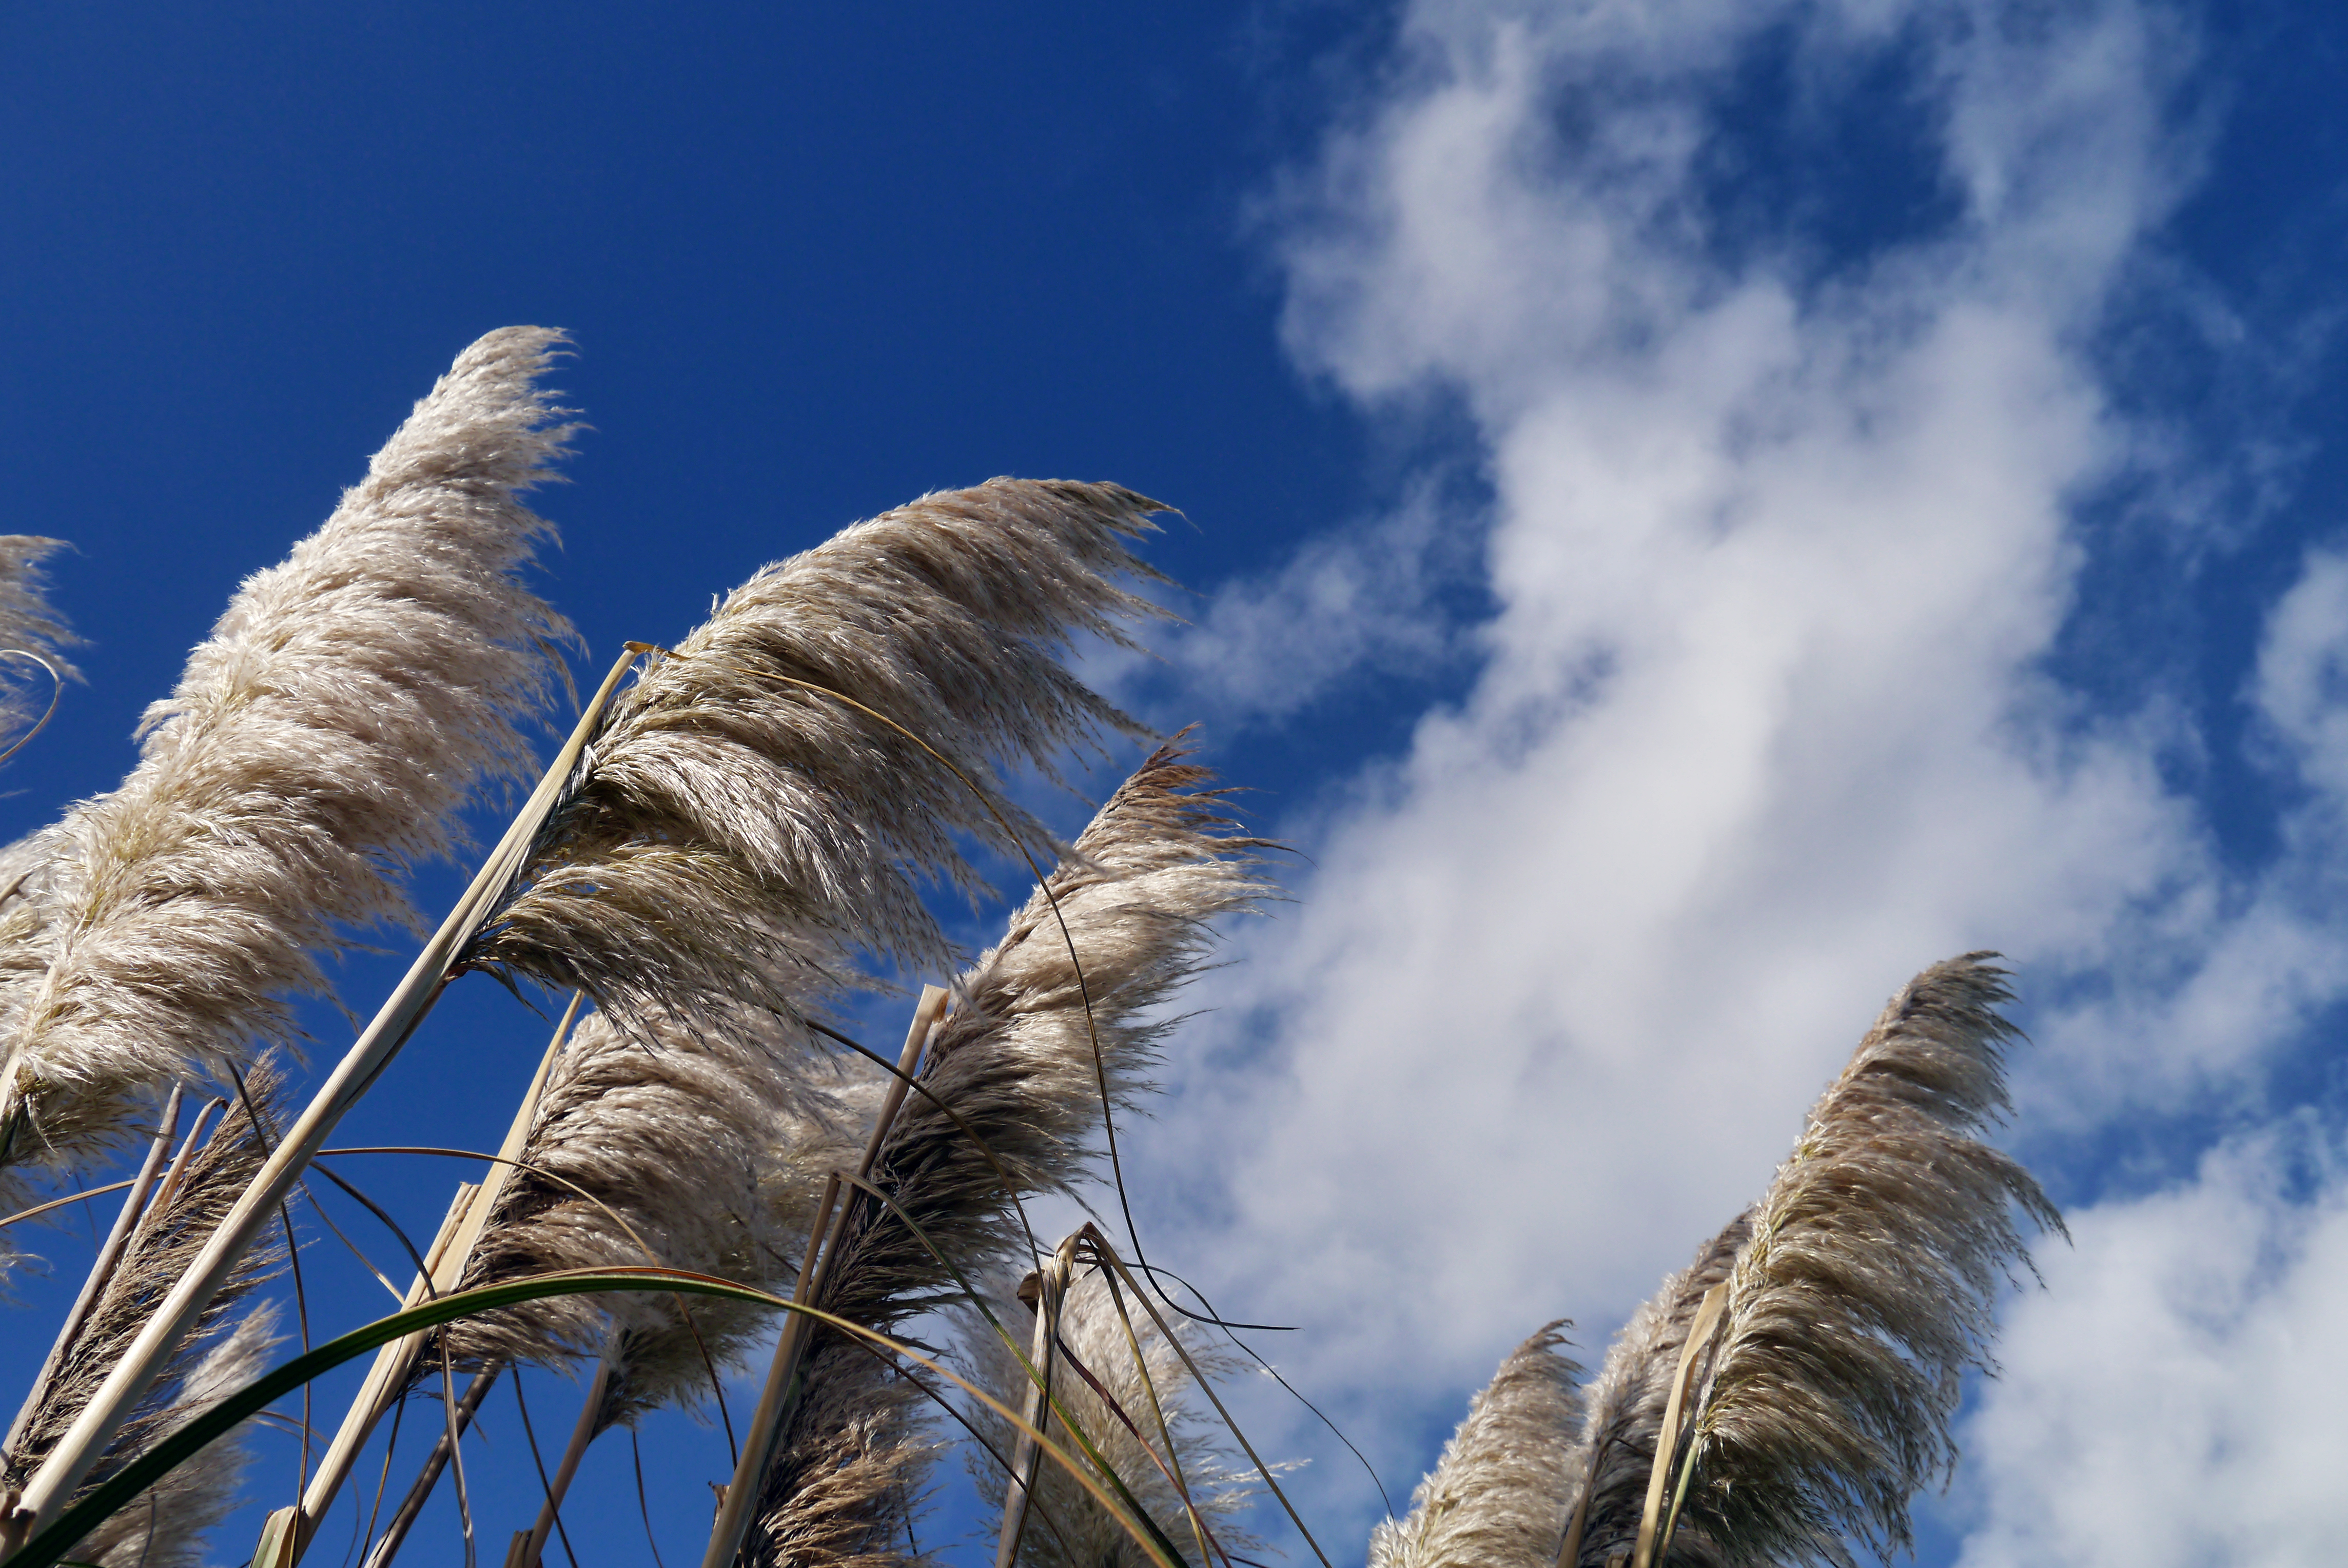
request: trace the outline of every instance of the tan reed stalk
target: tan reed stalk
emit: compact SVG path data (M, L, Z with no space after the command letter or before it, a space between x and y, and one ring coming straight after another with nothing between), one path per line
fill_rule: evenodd
M1618 1334L1590 1394L1581 1444L1581 1471L1571 1525L1557 1559L1558 1568L1597 1568L1635 1550L1645 1490L1655 1469L1672 1387L1696 1315L1708 1292L1725 1280L1749 1233L1748 1216L1739 1215L1700 1249L1687 1268L1667 1277ZM1682 1531L1672 1560L1686 1568L1726 1568L1696 1531Z
M1631 1568L1654 1568L1658 1532L1663 1528L1663 1503L1673 1474L1673 1460L1678 1455L1684 1432L1691 1383L1719 1325L1728 1287L1725 1281L1707 1291L1689 1328L1667 1396L1664 1414L1643 1506ZM1673 1508L1673 1523L1679 1511Z
M550 528L516 498L545 480L570 431L536 385L561 335L536 328L507 328L469 346L389 441L318 533L296 545L286 563L247 579L170 696L147 711L139 762L116 792L79 803L40 839L50 944L1 1011L9 1025L0 1083L0 1127L14 1132L7 1165L86 1161L119 1139L129 1114L171 1079L212 1067L249 1063L261 1044L297 1040L289 997L332 994L322 965L359 927L417 923L398 881L403 867L458 847L454 813L483 781L526 777L530 753L520 728L541 713L557 683L551 644L571 634L562 620L519 582Z
M149 1150L67 1316L58 1330L49 1352L0 1445L0 1455L13 1451L36 1413L42 1408L63 1364L119 1264L176 1136L184 1093L182 1086L174 1086L154 1134Z
M0 1483L11 1489L40 1470L156 1307L190 1267L263 1161L262 1141L242 1102L231 1108L209 1140L159 1185L155 1197L135 1225L119 1261L59 1362L57 1372L0 1463ZM161 1432L191 1413L188 1388L206 1357L201 1340L230 1304L273 1270L276 1253L267 1247L245 1255L162 1368L153 1391L122 1424L106 1450L88 1467L100 1480L152 1445ZM247 1081L250 1099L268 1118L277 1088L274 1072L264 1060ZM201 1402L227 1390L223 1384Z
M1582 1401L1577 1385L1581 1367L1559 1352L1564 1324L1552 1322L1526 1340L1502 1364L1414 1494L1412 1510L1402 1521L1384 1521L1373 1529L1369 1545L1369 1568L1550 1568L1571 1500L1566 1480L1579 1470Z
M25 1490L16 1511L0 1522L0 1552L6 1552L56 1517L115 1431L228 1282L339 1119L387 1067L448 982L457 956L523 866L527 849L571 776L610 696L639 651L633 647L615 663L533 794L393 993L260 1169L165 1299L160 1302Z
M871 957L942 969L950 954L920 894L925 879L978 886L953 838L963 833L1001 852L1049 851L1049 835L1006 796L997 770L1025 763L1047 769L1065 748L1130 723L1058 662L1068 638L1085 634L1121 641L1120 618L1155 612L1120 583L1153 575L1125 548L1160 506L1117 486L999 479L973 489L929 495L756 574L622 697L581 784L540 845L531 881L468 956L474 962L590 994L624 1033L648 1035L655 1012L685 1028L720 1030L747 1010L785 1016L856 979Z
M210 1444L70 1550L68 1559L106 1568L198 1568L205 1562L211 1535L241 1502L242 1480L252 1459L242 1437L250 1425ZM156 1419L151 1440L160 1440L227 1394L252 1382L264 1371L278 1343L276 1309L266 1303L248 1313L197 1362Z
M1886 1558L1910 1542L1908 1498L1954 1461L1949 1429L1965 1367L1983 1364L1999 1291L2028 1259L2013 1212L2060 1233L2060 1215L2024 1168L1975 1137L2007 1109L2003 1049L2015 1033L1997 1011L2012 995L1990 953L1972 953L1927 969L1895 995L1812 1112L1801 1140L1753 1214L1752 1234L1730 1275L1723 1337L1700 1415L1684 1516L1731 1561L1852 1563L1853 1544Z
M1037 1435L1045 1432L1053 1394L1061 1318L1073 1270L1073 1235L1011 1293L996 1292L1031 1308L1033 1320L1027 1365L1016 1367L1016 1376L990 1378L990 1385L1007 1406L1021 1395L1022 1425L1014 1440L1008 1470L999 1478L1003 1492L996 1568L1014 1568L1020 1552L1043 1454ZM992 1434L990 1461L1000 1458L1002 1433ZM979 1472L982 1478L994 1474L991 1462Z
M1207 773L1171 745L1159 748L1113 796L1058 867L1010 922L1003 940L955 981L953 1004L918 1074L927 1093L909 1096L880 1149L872 1179L944 1254L943 1264L896 1214L870 1205L857 1211L829 1258L816 1305L879 1330L962 1296L953 1271L973 1279L1025 1255L1015 1199L1075 1184L1090 1171L1107 1095L1117 1104L1138 1099L1167 1022L1153 1015L1202 962L1215 918L1253 908L1272 891L1253 874L1262 841L1237 836ZM752 1563L810 1568L888 1554L932 1444L911 1429L914 1395L894 1370L836 1334L812 1332L801 1367L802 1391L767 1466L746 1554ZM714 1551L705 1568L727 1568L733 1554Z
M575 1020L582 998L576 996L560 1019L499 1151L479 1187L462 1186L426 1258L427 1274L417 1276L402 1302L406 1307L458 1288L474 1251L515 1169L510 1162L520 1158L548 1078ZM300 1502L301 1524L287 1535L287 1566L301 1560L376 1423L403 1390L429 1336L418 1333L383 1346Z
M1258 1491L1258 1477L1235 1462L1198 1413L1193 1363L1211 1375L1229 1370L1233 1363L1196 1345L1188 1346L1189 1363L1134 1300L1118 1301L1108 1273L1079 1264L1066 1246L1040 1272L1065 1274L1053 1320L1063 1359L1049 1377L1051 1401L1078 1429L1169 1541L1185 1549L1186 1560L1203 1564L1256 1545L1231 1521ZM1122 1520L1058 1467L1041 1465L1032 1439L1022 1444L1004 1418L982 1405L972 1409L972 1423L996 1455L1014 1455L1008 1477L995 1456L973 1455L973 1467L983 1498L1004 1508L997 1568L1139 1568L1152 1561ZM1025 1399L1032 1425L1073 1449L1062 1413L1040 1420L1041 1391L1004 1339L989 1333L970 1337L976 1382L1013 1408ZM1009 1335L1045 1346L1044 1308L1052 1298L1040 1288L1034 1306L1000 1274L990 1280L989 1303ZM1035 1517L1016 1522L1023 1496L1031 1500ZM1040 1350L1029 1360L1044 1369Z

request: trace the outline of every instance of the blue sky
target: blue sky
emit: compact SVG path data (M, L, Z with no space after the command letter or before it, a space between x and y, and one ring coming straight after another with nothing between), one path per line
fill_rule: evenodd
M1116 479L1185 509L1151 553L1188 591L1151 663L1097 656L1092 674L1156 724L1196 722L1268 830L1308 851L1274 919L1236 932L1133 1147L1144 1240L1242 1317L1301 1325L1277 1355L1405 1492L1506 1348L1564 1315L1589 1360L1657 1277L1757 1191L1883 995L1929 961L1975 946L2012 954L2030 1033L2010 1140L2069 1211L2076 1245L2040 1250L2047 1284L2009 1305L2003 1377L1974 1391L1954 1489L1928 1511L1927 1563L2324 1562L2348 1511L2326 1460L2348 1373L2327 1308L2348 1280L2348 1092L2338 1043L2348 991L2348 549L2342 533L2347 19L2316 5L1426 2L1406 6L942 7L80 7L0 19L0 527L72 542L54 573L87 678L5 780L7 838L120 778L133 726L244 574L279 560L467 341L517 321L569 328L580 352L555 379L593 428L541 508L563 531L547 589L595 649L676 636L754 567L916 493L1004 473ZM527 1078L537 1022L477 982L364 1111L367 1134L493 1142L503 1090L446 1102L450 1077ZM1357 1553L1376 1493L1309 1417L1256 1389L1242 1403L1268 1451L1311 1459L1296 1483L1334 1557ZM669 1557L686 1552L723 1441L680 1421L645 1445ZM582 1498L581 1563L644 1559L623 1449ZM428 1229L455 1175L386 1161L370 1184ZM318 1284L322 1316L366 1309L356 1268ZM345 1000L369 1006L390 959L348 966ZM483 1514L489 1542L528 1521L519 1488ZM541 1379L541 1427L568 1424L562 1386ZM73 1232L41 1246L70 1275Z

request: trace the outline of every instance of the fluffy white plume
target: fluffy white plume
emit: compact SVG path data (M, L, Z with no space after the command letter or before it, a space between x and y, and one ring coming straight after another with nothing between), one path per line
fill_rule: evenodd
M49 663L60 679L76 674L59 650L73 639L46 600L47 584L41 562L64 544L62 541L29 535L0 535L0 650L16 650L39 655ZM49 677L29 660L0 657L0 747L14 742L18 726L35 721L46 702Z
M1581 1465L1582 1402L1575 1383L1581 1368L1557 1351L1562 1325L1552 1324L1532 1336L1506 1359L1416 1491L1411 1512L1401 1522L1386 1521L1375 1527L1369 1543L1369 1568L1550 1568L1557 1559Z
M119 1135L127 1111L174 1077L220 1063L250 1061L260 1044L294 1037L288 997L330 991L320 965L359 926L415 922L396 880L407 863L449 851L459 835L452 815L481 780L526 775L531 760L520 729L550 698L557 670L551 645L568 627L517 580L551 529L516 497L545 479L569 432L535 384L561 335L541 328L507 328L472 344L407 420L319 531L296 546L286 563L248 579L170 697L147 711L139 764L116 792L80 803L40 839L37 897L15 901L45 911L52 943L36 973L14 975L0 1008L8 1061L0 1081L0 1131L10 1164L81 1159Z
M1982 1364L1994 1325L1995 1294L2026 1255L2013 1211L2059 1232L2062 1220L2032 1177L2013 1160L1973 1138L2007 1108L2002 1049L2013 1032L1996 1009L2012 998L2001 971L1978 952L1932 966L1896 994L1811 1114L1805 1133L1753 1214L1752 1233L1733 1270L1722 1337L1696 1426L1698 1449L1686 1519L1736 1560L1850 1563L1852 1542L1885 1556L1910 1544L1908 1498L1953 1462L1949 1428L1965 1367Z
M591 994L626 1029L655 1009L713 1028L744 1007L789 1013L859 972L868 954L942 969L950 950L920 897L925 878L977 885L953 837L963 832L1004 853L1051 853L1050 835L1003 792L996 769L1026 762L1042 768L1104 727L1134 727L1058 662L1077 634L1122 641L1121 620L1155 612L1120 583L1154 576L1126 548L1160 505L1115 485L999 479L972 489L928 495L760 572L621 696L535 851L533 878L476 945L470 960Z
M1252 1471L1239 1465L1196 1406L1195 1379L1180 1355L1128 1291L1122 1305L1142 1353L1138 1365L1105 1274L1096 1269L1071 1284L1062 1307L1059 1340L1115 1398L1116 1411L1063 1358L1052 1380L1053 1394L1187 1563L1200 1563L1198 1539L1182 1498L1160 1464L1175 1470L1215 1542L1242 1552L1253 1544L1230 1520L1260 1490ZM1021 1568L1145 1568L1153 1561L1122 1522L1055 1460L1040 1463L1017 1561ZM998 1336L980 1325L971 1336L975 1383L1014 1410L1023 1408L1033 1385L1021 1361ZM994 1452L971 1456L981 1496L999 1509L1007 1492L1002 1464L1013 1456L1017 1435L1010 1424L986 1407L973 1406L971 1422ZM1033 1342L1035 1315L1004 1279L988 1291L988 1305L1025 1354ZM1213 1377L1231 1369L1231 1362L1184 1336L1190 1359ZM1083 1461L1064 1424L1054 1415L1041 1424L1049 1439ZM1169 1456L1156 1421L1161 1411L1174 1441Z

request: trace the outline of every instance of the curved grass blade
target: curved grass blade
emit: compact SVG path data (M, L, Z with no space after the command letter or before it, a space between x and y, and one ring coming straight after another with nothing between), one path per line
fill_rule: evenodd
M917 1361L1017 1422L1017 1416L955 1374L901 1343L828 1313L720 1278L670 1268L637 1268L566 1271L447 1295L365 1326L300 1356L212 1406L101 1483L7 1559L5 1568L57 1568L73 1544L197 1451L284 1395L346 1362L406 1336L479 1313L558 1295L626 1291L654 1291L717 1296L758 1303L810 1317ZM1110 1508L1108 1494L1068 1454L1038 1433L1039 1445ZM1179 1558L1136 1533L1162 1568L1185 1568Z

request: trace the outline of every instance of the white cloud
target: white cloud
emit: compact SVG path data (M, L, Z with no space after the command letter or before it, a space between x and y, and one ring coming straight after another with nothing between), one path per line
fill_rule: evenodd
M1156 659L1125 650L1088 649L1086 678L1117 687L1166 728L1211 714L1219 739L1246 726L1285 721L1346 682L1372 676L1417 676L1457 663L1461 638L1438 608L1441 590L1468 574L1475 543L1445 531L1433 485L1423 485L1385 515L1313 540L1271 572L1226 583L1202 604L1168 594L1168 607L1184 620L1148 637Z
M2348 1400L2348 1359L2337 1352L2338 1304L2348 1288L2348 1171L2339 1150L2297 1129L2230 1144L2209 1156L2197 1180L2148 1197L2104 1204L2074 1217L2075 1249L2045 1259L2046 1291L2027 1294L2009 1310L2003 1377L1989 1387L1968 1431L1980 1519L1961 1561L1969 1568L2061 1564L2065 1568L2167 1568L2211 1563L2291 1566L2337 1563L2348 1522L2348 1491L2338 1480L2338 1414Z
M2348 981L2339 937L2299 872L2242 883L2219 866L2198 804L2163 781L2163 748L2199 743L2168 707L2099 713L2043 673L2085 559L2073 510L2132 449L2080 346L2193 167L2161 129L2180 41L2155 13L2116 3L2060 7L2011 28L1989 7L1452 4L1414 7L1388 83L1287 191L1292 352L1371 407L1445 389L1472 410L1494 499L1486 543L1494 615L1473 633L1484 669L1466 700L1422 717L1407 756L1371 775L1313 835L1301 905L1217 983L1228 1047L1188 1071L1151 1146L1188 1207L1159 1221L1244 1315L1310 1325L1290 1362L1404 1461L1424 1460L1417 1424L1456 1405L1509 1344L1560 1312L1608 1325L1765 1182L1812 1097L1890 990L1927 961L1981 945L2014 954L2029 982L2107 977L2094 997L2046 1020L2030 1114L2055 1126L2183 1102L2292 1035ZM1698 171L1726 72L1763 28L1797 26L1814 92L1869 50L1908 50L1957 211L1947 223L1819 282L1794 263L1797 236L1725 250L1710 231ZM2315 791L2348 789L2347 734L2330 702L2348 571L2321 562L2279 618L2257 696ZM1233 626L1315 616L1310 584L1348 581L1337 541L1231 602ZM1264 645L1238 634L1200 644L1207 688ZM1344 1460L1314 1469L1332 1518L1358 1502Z

